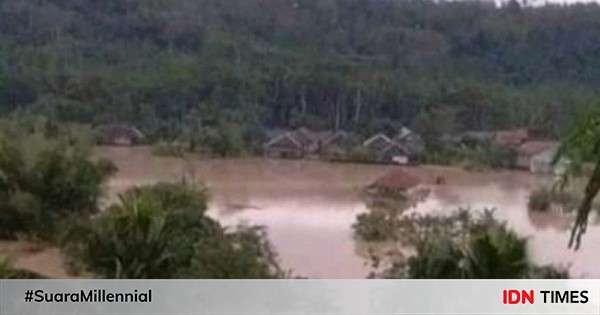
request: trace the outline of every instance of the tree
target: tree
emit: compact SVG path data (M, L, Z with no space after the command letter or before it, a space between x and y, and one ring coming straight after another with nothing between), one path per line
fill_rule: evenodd
M1 104L3 102L8 102L7 96L8 78L6 63L6 58L4 53L1 49L0 51L0 106L4 106L8 104Z
M48 0L35 2L4 2L0 9L0 48L8 92L3 104L9 110L24 108L55 115L62 120L91 123L126 122L138 124L154 139L172 141L180 136L187 139L194 131L185 120L195 109L195 104L210 103L220 110L254 118L252 123L264 128L287 128L299 125L364 132L363 125L382 131L379 122L387 119L395 124L409 124L420 114L424 104L444 104L457 113L456 129L494 129L535 124L557 133L569 123L580 99L593 94L600 80L600 63L596 57L600 9L593 4L574 6L524 6L513 0L500 8L489 2L417 1L291 1L231 0L226 4L213 0L135 1L120 2L113 0L100 4L92 0L64 1ZM218 128L216 123L201 126ZM240 121L225 121L237 125Z
M28 271L20 269L14 267L11 260L6 259L0 259L0 279L37 279L44 278L39 275L35 273Z
M592 205L594 200L600 191L600 103L596 103L590 112L585 115L571 134L564 142L554 162L558 162L561 157L566 156L574 161L574 167L584 161L592 161L595 165L585 189L584 197L578 208L574 225L572 229L569 244L569 248L579 249L581 245L581 240L587 229L589 215L592 209ZM569 172L564 175L569 176ZM568 177L564 179L568 180Z
M0 121L0 237L13 238L20 233L27 233L44 238L51 238L62 220L75 216L92 214L98 210L97 202L102 192L102 186L108 178L116 169L111 162L104 160L93 161L90 156L91 133L84 128L70 125L58 125L50 121L37 117L22 117L14 116L7 120Z
M394 235L405 237L398 240L403 244L409 245L415 249L415 254L408 257L400 256L392 259L391 267L374 276L388 278L439 279L476 279L511 278L566 277L567 273L549 266L537 266L532 262L527 250L527 239L517 235L503 223L498 221L493 217L493 213L489 211L474 215L468 210L460 210L451 215L438 217L415 215L398 219Z
M426 143L430 145L435 145L444 136L450 135L457 131L456 122L457 111L447 106L440 106L434 107L432 106L421 111L413 123L417 131L422 134Z
M104 278L174 278L183 277L206 278L270 278L283 276L265 235L255 228L242 228L233 232L227 231L217 222L205 215L208 193L203 187L187 184L176 184L160 183L155 185L133 188L121 196L119 201L98 217L84 220L71 229L63 241L63 247L74 266Z

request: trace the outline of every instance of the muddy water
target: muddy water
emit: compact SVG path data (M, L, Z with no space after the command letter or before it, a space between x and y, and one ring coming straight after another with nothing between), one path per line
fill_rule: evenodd
M278 252L282 265L293 270L295 274L315 278L363 278L370 270L352 237L351 226L357 214L367 210L360 197L359 189L395 167L378 165L332 164L315 161L270 160L264 159L185 160L152 156L147 148L114 148L104 147L98 149L98 155L112 159L121 170L109 184L109 200L130 186L165 180L177 180L183 176L200 178L210 187L211 195L208 213L226 225L245 223L263 225L267 228L269 238ZM427 186L435 176L444 176L448 182L442 186L434 186L428 199L412 210L422 212L443 212L460 207L469 207L473 209L496 208L496 214L519 233L530 237L531 252L537 262L569 266L573 277L600 277L600 269L595 266L600 260L600 228L592 226L587 233L583 249L574 254L566 249L569 220L559 215L529 213L526 208L529 191L539 183L547 179L534 177L522 172L471 173L456 169L436 167L419 167L406 169L419 177Z

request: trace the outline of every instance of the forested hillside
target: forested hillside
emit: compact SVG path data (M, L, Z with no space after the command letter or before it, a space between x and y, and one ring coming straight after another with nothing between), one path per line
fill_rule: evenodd
M483 2L442 2L397 0L0 0L0 104L3 114L19 109L41 113L57 119L89 123L128 122L136 125L153 138L172 138L201 126L216 132L235 132L245 139L254 139L270 128L306 125L315 128L337 128L367 133L404 124L423 130L434 128L436 133L527 126L541 128L557 136L568 127L573 117L588 104L600 82L600 5L524 7L515 2L499 7Z

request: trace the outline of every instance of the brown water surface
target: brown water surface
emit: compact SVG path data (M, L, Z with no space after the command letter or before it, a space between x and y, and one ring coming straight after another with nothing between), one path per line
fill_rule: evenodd
M132 186L164 180L173 181L185 176L193 176L205 182L212 192L208 213L224 224L233 226L241 222L266 226L270 239L278 253L283 266L294 270L294 274L315 278L364 278L370 270L352 237L351 227L357 214L367 210L361 198L360 189L396 166L330 163L304 160L248 159L226 159L204 160L196 158L180 159L153 156L147 147L126 148L98 147L98 155L112 159L120 170L109 184L108 200L114 200L116 194ZM426 166L406 168L429 186L435 176L443 176L447 182L442 186L433 186L428 199L412 210L422 212L446 212L463 206L474 209L495 208L497 216L505 221L520 234L530 237L531 252L535 261L570 266L572 277L600 277L600 268L595 268L600 259L600 229L595 225L590 227L585 237L583 249L576 253L566 250L569 220L562 215L533 213L526 210L529 191L539 183L549 180L525 173L509 171L478 173L451 168Z

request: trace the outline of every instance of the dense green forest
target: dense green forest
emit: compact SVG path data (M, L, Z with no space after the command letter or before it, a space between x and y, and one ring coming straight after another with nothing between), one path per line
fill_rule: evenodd
M524 6L515 1L498 6L490 2L438 2L415 0L42 0L29 1L0 0L0 108L3 113L19 110L32 111L59 120L96 124L118 122L134 123L151 137L168 139L203 128L249 142L259 140L269 128L304 126L316 128L337 128L367 133L404 124L434 134L465 130L486 130L531 125L558 137L568 129L574 117L590 103L600 82L600 6L593 4L565 6L549 5L538 7Z

